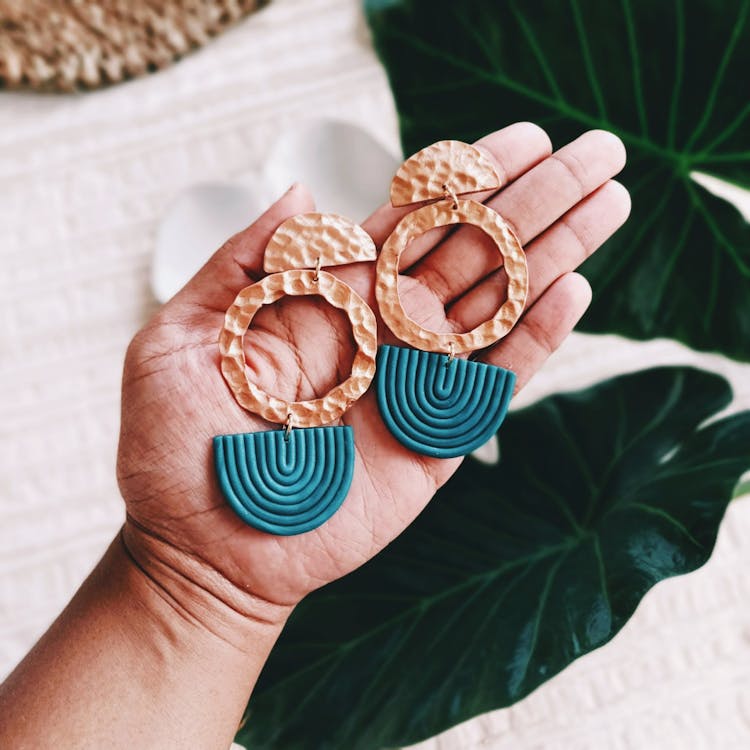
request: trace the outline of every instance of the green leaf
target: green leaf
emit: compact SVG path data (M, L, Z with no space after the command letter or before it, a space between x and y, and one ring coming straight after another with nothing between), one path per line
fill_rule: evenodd
M729 385L719 376L687 368L667 368L620 377L581 392L554 396L508 417L499 434L502 461L494 467L467 461L406 532L366 566L307 598L294 613L259 682L238 740L253 748L370 750L415 742L477 714L516 702L578 657L610 640L629 618L645 592L661 579L692 571L709 559L718 526L739 477L750 465L750 411L698 427L731 401Z
M634 206L629 222L582 268L594 288L594 301L580 328L595 332L617 332L634 338L673 337L697 349L717 350L736 358L750 360L750 228L733 206L710 194L691 179L690 172L703 172L750 188L750 0L524 0L400 0L386 4L365 0L374 40L390 78L400 116L404 149L409 154L434 141L450 137L471 141L512 121L531 120L546 128L558 146L591 128L605 128L618 134L628 147L629 161L621 179L631 191Z

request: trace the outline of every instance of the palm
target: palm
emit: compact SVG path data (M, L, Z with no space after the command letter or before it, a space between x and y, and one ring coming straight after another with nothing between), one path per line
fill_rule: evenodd
M345 414L342 421L353 427L357 452L353 483L344 505L331 519L313 532L291 537L275 537L246 526L227 506L212 475L211 440L216 435L274 428L238 406L220 374L217 338L225 311L240 288L252 282L240 268L259 274L263 248L275 226L289 215L311 209L306 193L300 189L284 197L258 222L226 245L136 338L127 358L123 387L123 419L118 471L130 518L138 528L207 563L225 577L269 601L293 603L313 589L348 572L372 557L412 521L460 461L429 459L404 449L382 423L372 389ZM564 196L554 196L560 185L549 185L552 198L535 209L524 196L543 178L544 163L522 177L491 202L515 226L527 246L532 284L528 312L509 336L482 356L488 361L512 367L522 385L567 334L589 301L585 281L569 272L622 222L628 210L623 190L600 188L622 165L615 139L588 137L566 147L590 152L569 155L592 167ZM355 352L345 317L317 298L289 298L259 312L244 340L250 376L265 390L292 402L320 395L347 376ZM467 329L491 315L499 304L502 273L475 284L496 268L499 260L475 232L463 231L441 244L415 249L416 261L400 288L407 309L424 327ZM520 124L484 139L503 171L515 177L545 156L546 143L539 130ZM337 274L370 303L374 310L374 267L369 262L340 269ZM379 244L390 231L399 213L383 208L364 225ZM502 156L514 138L524 147L510 158ZM547 228L566 212L559 237ZM578 245L565 235L567 226L584 241ZM599 188L598 192L581 203L580 197ZM380 323L380 338L390 336Z

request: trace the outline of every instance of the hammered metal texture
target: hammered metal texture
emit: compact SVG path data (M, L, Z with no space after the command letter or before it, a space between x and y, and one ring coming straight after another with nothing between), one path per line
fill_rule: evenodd
M285 423L290 414L292 427L316 427L336 421L367 389L374 375L377 343L375 315L363 299L344 283L329 273L320 270L317 281L315 270L290 270L282 273L273 274L242 290L226 313L224 326L219 337L222 372L240 406L272 422ZM297 296L318 295L346 313L351 323L353 336L358 348L349 378L320 398L301 402L288 402L266 393L248 380L243 343L244 334L261 306L272 303L286 295Z
M311 212L294 216L282 223L275 232L265 250L264 269L268 274L291 269L315 268L318 262L322 267L348 264L354 262L376 260L376 249L373 240L362 228L344 217L336 214Z
M419 350L448 353L465 353L490 346L509 332L522 313L528 292L528 272L525 254L518 239L502 217L484 204L471 200L459 200L455 210L449 200L424 206L406 215L398 224L383 246L378 261L376 275L376 295L383 320L396 337ZM400 301L398 290L398 268L401 254L412 240L432 228L458 223L472 224L480 228L493 239L503 257L508 283L507 298L494 317L466 333L439 333L426 330L408 317Z
M442 198L445 194L445 185L457 195L491 189L498 189L501 185L501 181L491 160L474 146L456 140L445 140L433 144L421 150L406 160L398 170L391 183L390 197L393 207Z

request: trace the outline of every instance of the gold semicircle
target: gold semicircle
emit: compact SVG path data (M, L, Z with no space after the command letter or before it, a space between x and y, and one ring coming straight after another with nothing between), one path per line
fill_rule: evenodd
M323 267L348 264L354 262L376 260L376 250L373 240L362 227L337 214L310 212L293 216L282 223L277 229L266 247L264 258L264 270L269 273L295 269L312 269L319 265Z
M439 199L445 196L445 185L457 195L479 191L496 189L501 186L501 180L490 158L474 146L457 140L443 140L426 147L413 155L404 162L397 172L391 184L390 196L393 207L432 200Z

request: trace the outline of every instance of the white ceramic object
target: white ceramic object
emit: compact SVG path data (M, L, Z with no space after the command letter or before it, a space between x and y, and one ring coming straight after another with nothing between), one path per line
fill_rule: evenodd
M246 173L233 181L193 185L183 191L169 207L158 229L151 279L154 296L163 303L176 293L227 238L248 225L294 182L302 182L311 189L318 211L335 212L360 222L387 199L390 182L401 160L361 127L341 121L320 119L305 122L282 133L271 149L260 173Z
M321 119L309 121L283 133L272 147L262 171L263 182L273 197L280 195L292 182L299 181L311 189L318 211L339 213L357 222L361 222L381 204L387 201L391 181L402 160L400 156L391 152L362 127L342 121Z
M500 459L500 453L497 435L493 435L488 442L478 448L470 454L473 458L482 463L489 465L494 465L498 463Z
M265 202L260 192L246 185L226 183L206 183L194 185L183 191L169 207L158 228L155 251L151 273L152 291L157 300L163 303L172 297L200 268L215 250L219 248L225 240L251 223L265 209Z
M750 190L738 186L709 174L694 171L690 173L690 177L697 183L714 195L725 200L735 206L742 215L746 222L750 222Z

